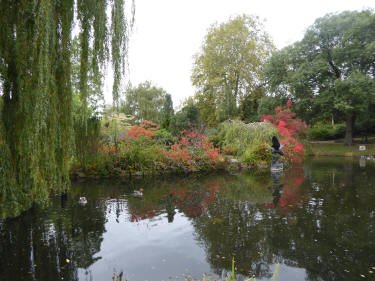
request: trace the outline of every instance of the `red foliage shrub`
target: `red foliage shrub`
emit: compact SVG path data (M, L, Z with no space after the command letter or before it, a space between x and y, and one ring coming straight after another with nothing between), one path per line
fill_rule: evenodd
M220 148L214 148L213 144L209 142L207 138L203 135L198 132L194 131L182 131L180 140L175 144L171 146L171 150L164 152L169 160L183 168L186 168L191 171L198 170L199 168L198 166L206 165L211 166L219 163L224 161L224 157L220 153Z
M143 136L144 137L150 137L154 136L154 133L149 130L147 130L143 128L136 125L129 128L131 129L126 133L126 138L131 139L137 139Z
M114 144L101 144L99 147L98 151L108 155L109 154L113 154L117 153L117 150Z
M262 115L261 122L267 121L273 124L278 130L281 136L281 142L285 147L283 150L287 159L292 162L301 162L305 150L303 145L298 141L298 137L306 132L307 125L300 119L295 119L296 113L292 112L291 109L292 101L288 99L286 106L280 107L275 108L276 115Z
M140 124L140 127L147 130L154 131L158 130L160 127L159 125L151 121L145 120Z

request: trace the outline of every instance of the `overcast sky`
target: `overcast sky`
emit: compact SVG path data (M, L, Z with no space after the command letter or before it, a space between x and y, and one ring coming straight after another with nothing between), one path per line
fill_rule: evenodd
M313 24L315 19L323 16L328 13L340 12L346 10L361 10L365 8L375 9L375 0L317 0L313 1L297 0L135 0L136 9L134 29L130 39L129 62L129 73L127 78L134 86L148 79L171 94L175 108L187 97L194 95L195 90L191 83L190 78L193 62L193 55L198 52L210 25L216 22L220 23L228 20L230 16L242 14L256 15L265 21L265 29L272 37L275 45L279 49L303 38L306 28ZM110 70L104 88L106 103L111 101L111 77Z

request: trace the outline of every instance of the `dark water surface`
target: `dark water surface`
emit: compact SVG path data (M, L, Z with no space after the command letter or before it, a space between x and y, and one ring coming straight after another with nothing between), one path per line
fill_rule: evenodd
M114 273L121 273L131 281L144 280L183 280L186 275L202 279L204 272L216 278L231 270L233 256L239 281L255 274L257 280L291 281L296 280L375 280L375 159L359 164L359 160L331 159L307 160L303 166L292 168L281 175L241 173L231 175L224 173L181 178L175 177L121 182L109 181L74 183L66 201L57 198L48 209L34 208L17 218L0 221L0 280L35 280L39 281L68 280L111 281ZM88 202L85 206L78 203L79 196L85 196ZM143 197L133 196L133 191L143 188Z

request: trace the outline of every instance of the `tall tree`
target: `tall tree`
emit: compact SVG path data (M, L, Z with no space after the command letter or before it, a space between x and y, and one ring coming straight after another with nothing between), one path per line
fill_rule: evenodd
M196 98L198 107L205 113L202 116L204 122L211 123L216 119L228 118L237 114L237 106L241 98L250 93L261 84L261 74L263 65L273 49L273 45L269 35L265 32L261 21L256 17L245 15L230 18L229 21L221 24L215 24L211 26L204 40L200 53L196 55L191 78L193 85L197 87L197 91ZM214 114L218 116L211 116Z
M165 90L154 85L149 81L144 81L146 82L141 83L136 87L129 86L126 92L126 97L125 101L122 105L122 109L125 114L133 115L135 117L134 120L137 123L147 120L159 123L162 121L162 110L166 94Z
M187 104L179 111L175 114L171 120L170 125L170 129L173 134L177 136L178 135L184 130L195 130L199 128L200 126L200 119L199 110L197 106L193 103L188 100Z
M161 124L163 128L169 129L170 121L174 114L173 103L172 99L170 94L166 94L164 98L164 103L161 111L162 123L163 124Z
M241 120L245 121L246 122L256 122L260 120L260 116L258 113L259 103L260 105L261 100L264 96L264 89L260 87L258 88L257 88L251 93L243 97L240 102L239 111Z
M28 207L34 202L45 202L49 194L65 190L69 184L69 158L71 131L71 104L72 94L71 71L72 27L75 21L79 29L80 51L80 81L79 86L82 103L87 106L88 88L87 83L90 66L96 74L103 69L106 62L110 57L115 67L114 101L117 100L117 90L124 69L120 66L125 65L129 22L124 10L124 0L38 0L34 1L24 0L5 0L0 2L0 83L3 102L0 119L0 158L1 216L7 215L7 209L15 214ZM108 29L107 8L112 10L112 26ZM89 51L92 47L92 65L89 64ZM108 50L111 41L111 51Z
M345 139L345 145L352 145L353 124L356 118L367 111L367 104L375 102L375 80L375 61L374 57L375 49L375 14L370 10L365 10L360 12L356 11L330 14L316 20L314 24L308 29L302 41L298 42L275 53L270 60L266 71L271 91L283 95L290 95L305 118L310 118L315 115L325 114L330 117L335 114L341 115L346 122L347 127Z

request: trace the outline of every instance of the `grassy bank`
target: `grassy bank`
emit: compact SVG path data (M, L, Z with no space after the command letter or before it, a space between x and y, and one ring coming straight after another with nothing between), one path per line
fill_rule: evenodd
M351 146L344 146L343 143L327 142L318 142L316 143L311 143L311 145L307 152L308 155L317 156L326 156L349 157L371 156L375 156L375 144L364 144L356 143ZM366 146L366 151L360 151L358 147L362 145Z

